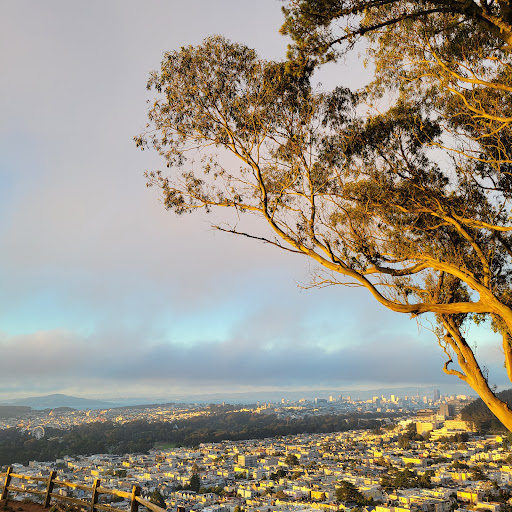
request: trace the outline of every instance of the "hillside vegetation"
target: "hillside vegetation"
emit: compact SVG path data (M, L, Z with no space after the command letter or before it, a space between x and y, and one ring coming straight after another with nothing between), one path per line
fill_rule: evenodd
M64 456L88 455L98 453L109 453L116 454L148 452L156 443L171 443L176 446L196 446L203 442L218 442L225 440L259 439L299 433L313 433L343 431L354 429L373 429L381 426L382 421L371 415L361 418L351 414L314 416L306 416L298 419L278 418L275 414L265 415L253 414L249 412L229 412L227 413L215 413L179 421L175 423L161 422L134 421L123 424L108 422L87 423L68 430L46 428L46 436L39 440L27 433L14 428L0 431L0 466L15 463L27 464L30 460L51 461Z
M31 407L25 406L0 405L0 419L14 418L18 417L31 411Z
M461 411L462 419L473 422L478 430L483 432L508 431L505 427L494 415L480 398L469 404ZM498 398L506 403L510 406L512 406L512 389L508 389L497 393Z

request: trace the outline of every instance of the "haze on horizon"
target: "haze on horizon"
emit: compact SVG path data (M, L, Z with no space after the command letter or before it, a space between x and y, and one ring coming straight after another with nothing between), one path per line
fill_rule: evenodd
M256 243L212 231L204 214L178 218L164 210L154 189L146 190L143 170L165 167L155 154L139 151L131 139L144 128L148 97L145 86L150 71L157 68L164 51L199 43L208 35L220 34L255 48L264 59L283 59L288 41L277 33L282 21L278 0L200 2L152 0L143 5L132 0L78 2L29 0L5 4L0 28L2 76L0 80L0 232L3 246L0 255L0 315L1 399L57 393L79 396L170 396L174 393L234 392L280 389L354 389L417 385L459 386L460 382L442 373L443 356L432 334L407 318L382 308L363 291L336 287L308 290L302 289L312 271L311 262ZM356 87L367 79L361 58L356 53L346 63L328 67L319 78L325 88L339 83ZM474 333L497 385L506 382L499 351L489 346L489 333Z

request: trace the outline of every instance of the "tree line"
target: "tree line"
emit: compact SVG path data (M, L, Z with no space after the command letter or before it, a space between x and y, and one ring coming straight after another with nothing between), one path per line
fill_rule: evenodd
M466 421L473 422L477 430L483 432L503 432L507 430L505 426L491 411L488 406L484 403L482 399L478 399L473 402L465 406L461 413L462 419ZM512 406L512 389L508 389L497 393L498 398L509 406Z
M50 461L66 456L88 455L99 453L123 454L128 453L147 453L157 442L172 443L178 446L196 446L204 442L219 442L225 440L233 440L258 439L304 433L317 433L378 428L383 421L375 416L367 415L363 418L353 414L310 416L295 419L289 418L281 418L274 414L266 415L253 414L249 412L230 412L202 416L178 421L174 423L139 420L120 424L108 421L83 424L68 430L63 430L47 427L45 438L37 439L27 432L23 432L19 429L11 428L0 431L0 465L8 465L14 463L28 464L29 460Z

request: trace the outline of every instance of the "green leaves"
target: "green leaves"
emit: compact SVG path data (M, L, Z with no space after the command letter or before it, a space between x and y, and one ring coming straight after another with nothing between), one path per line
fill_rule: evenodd
M508 340L512 335L512 246L510 218L512 148L512 64L507 41L512 42L512 30L502 2L374 0L291 0L286 3L283 31L294 38L288 62L266 62L251 49L216 35L198 45L167 53L159 71L152 73L147 87L155 93L146 132L134 139L140 148L152 146L165 160L170 172L147 172L148 185L160 187L167 208L181 214L200 209L228 208L255 214L264 226L251 232L239 231L237 226L215 226L221 230L249 237L310 257L324 270L312 284L364 286L385 307L415 316L433 312L439 324L433 329L446 356L445 372L461 378L500 407L463 333L467 321L491 315L493 326ZM331 92L317 93L309 86L313 67L337 57L363 35L367 35L376 71L374 82L364 91L351 92L341 84ZM512 349L507 341L505 346L507 367L512 377ZM458 360L458 370L447 367Z
M357 488L355 485L347 481L341 481L339 487L336 487L335 493L335 497L336 501L346 503L355 503L361 505L366 505L366 501L363 495Z

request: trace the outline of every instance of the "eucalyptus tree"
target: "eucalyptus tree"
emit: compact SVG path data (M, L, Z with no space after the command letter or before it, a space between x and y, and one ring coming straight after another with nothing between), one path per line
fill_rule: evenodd
M511 216L510 145L511 97L512 85L509 48L510 26L509 1L408 2L397 0L298 0L287 2L283 30L294 39L288 62L268 62L258 57L254 50L217 36L207 39L200 45L166 53L159 71L152 74L147 86L156 92L146 132L136 138L138 146L153 146L165 159L171 172L147 172L148 185L160 187L167 208L181 214L201 209L225 208L256 215L269 231L246 232L222 223L216 228L258 240L313 259L321 270L312 285L340 284L363 287L387 309L415 316L430 314L435 317L434 334L447 359L442 370L467 382L504 424L512 431L512 410L496 397L484 366L480 364L464 332L471 322L489 321L489 326L501 334L505 366L512 381ZM313 91L309 82L314 67L338 57L362 35L368 38L369 56L375 63L375 80L365 91L352 92L341 86L327 93ZM378 111L379 98L385 94L388 107ZM239 166L222 156L223 151L239 160ZM200 165L189 158L195 154L203 155Z
M450 314L436 312L438 340L448 358L443 371L457 376L472 386L509 430L511 413L507 405L497 400L489 385L486 369L480 367L463 333L463 327L474 321L490 320L492 328L501 334L505 368L511 381L510 266L512 247L510 241L511 152L512 90L511 58L512 26L512 6L509 0L437 0L433 1L373 0L290 0L283 9L286 19L281 31L292 36L294 42L290 50L290 58L303 65L317 65L339 58L363 36L369 49L368 55L375 67L375 80L367 90L366 103L376 103L379 97L393 95L395 101L387 112L372 119L383 121L398 107L420 121L421 115L439 130L434 137L429 135L421 141L424 153L434 164L433 149L437 148L438 176L447 184L441 187L449 195L416 201L412 208L409 202L414 196L408 193L391 207L423 219L427 216L435 223L427 229L435 236L445 233L452 256L438 255L439 261L455 266L462 274L439 268L430 271L435 282L442 283L448 274L456 291L454 297L442 301L453 303L457 294L465 294L464 302L478 306ZM403 186L407 180L416 187L418 181L392 171L393 180ZM370 129L366 134L374 146L375 136L368 118L365 122ZM381 157L394 158L398 155L394 147L391 156L383 153ZM459 368L450 367L453 356L458 360ZM407 229L426 230L414 224ZM458 237L470 244L467 248ZM483 304L485 311L476 311ZM371 157L365 165L372 166Z

